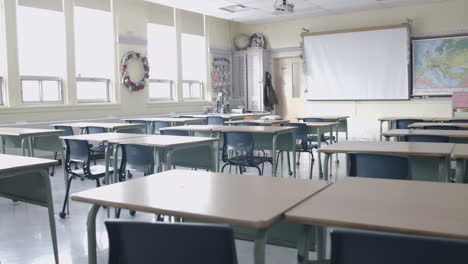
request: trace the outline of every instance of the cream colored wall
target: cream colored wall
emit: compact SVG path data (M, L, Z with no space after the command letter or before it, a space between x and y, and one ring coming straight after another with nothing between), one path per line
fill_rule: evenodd
M235 32L251 34L257 32L263 33L266 38L268 47L273 49L300 46L302 28L306 28L313 32L354 28L398 24L405 22L407 17L412 20L412 33L418 35L436 32L447 32L463 30L468 30L468 19L466 15L468 0L450 0L448 1L395 8L390 8L310 18L275 23L254 25L240 24L235 24ZM377 118L385 116L451 116L451 99L415 99L407 101L377 101L321 102L308 102L303 99L303 114L327 114L332 115L339 114L350 115L349 125L350 129L350 137L354 139L378 139L378 123ZM275 57L299 55L294 53L274 53ZM286 104L291 104L291 100L287 100Z
M20 122L29 121L75 119L102 118L112 116L159 114L164 114L176 112L184 112L203 111L203 106L208 105L208 101L190 102L148 102L148 88L138 92L131 92L121 85L119 79L119 69L120 59L128 51L136 51L146 54L146 46L124 44L115 42L115 76L114 80L115 92L115 99L113 103L103 104L78 104L76 101L74 81L75 69L73 65L74 57L72 50L73 45L72 8L72 0L64 0L64 9L66 20L68 49L66 58L69 63L64 83L64 105L27 105L21 104L21 96L18 72L18 65L16 37L16 25L15 12L16 0L4 0L5 10L6 40L8 59L8 71L6 75L5 90L9 99L5 106L0 106L0 123L16 121ZM137 36L146 39L146 27L145 8L146 2L142 0L112 0L115 30L115 40L119 34L131 31ZM231 48L230 33L231 22L206 16L207 32L207 47L211 46ZM154 63L149 66L158 67L165 67Z

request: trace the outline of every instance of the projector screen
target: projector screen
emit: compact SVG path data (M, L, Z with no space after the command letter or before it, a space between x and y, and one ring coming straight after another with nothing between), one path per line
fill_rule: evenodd
M314 33L304 35L304 55L306 66L307 91L306 95L308 100L396 100L409 99L409 84L408 80L410 40L408 27L404 25L371 29L364 29L350 32Z

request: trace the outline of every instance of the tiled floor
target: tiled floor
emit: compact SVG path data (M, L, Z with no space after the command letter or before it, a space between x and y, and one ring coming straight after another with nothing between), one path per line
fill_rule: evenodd
M47 212L45 208L20 202L16 203L7 199L0 198L0 264L50 264L54 262ZM56 218L57 232L59 247L60 263L82 264L87 263L87 254L86 221L89 205L77 202L71 202L70 213L65 219ZM295 249L267 245L266 262L270 264L276 264L295 263L296 255ZM107 235L103 222L106 218L103 209L98 214L97 225L98 263L107 263L108 245ZM51 180L53 189L54 205L56 216L61 209L65 191L61 170L57 169L56 175ZM239 263L246 264L253 263L253 243L244 241L236 241ZM310 165L307 155L302 155L300 165L298 169L298 176L302 178L308 178ZM75 180L72 185L71 193L95 187L94 182ZM139 212L133 217L123 210L122 218L146 221L153 221L153 215ZM333 174L344 175L344 157L340 156L341 166L334 165ZM315 161L313 179L318 179L318 167ZM282 169L284 177L287 177L287 167L285 163ZM265 175L271 175L271 169L267 164ZM256 175L255 170L247 170L248 174Z

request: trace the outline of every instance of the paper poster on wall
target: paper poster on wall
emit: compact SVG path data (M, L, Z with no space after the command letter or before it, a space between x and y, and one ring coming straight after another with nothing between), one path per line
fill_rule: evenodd
M461 37L436 38L413 40L413 95L430 95L451 94L454 92L468 92L468 35Z

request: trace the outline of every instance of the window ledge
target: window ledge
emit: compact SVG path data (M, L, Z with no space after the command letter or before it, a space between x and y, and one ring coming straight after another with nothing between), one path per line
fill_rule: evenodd
M85 104L79 104L73 105L65 104L61 104L53 105L55 104L41 105L23 105L12 107L4 106L0 106L0 114L29 113L33 110L35 113L40 112L61 111L68 112L66 111L89 110L120 110L120 104L110 103L87 103Z

